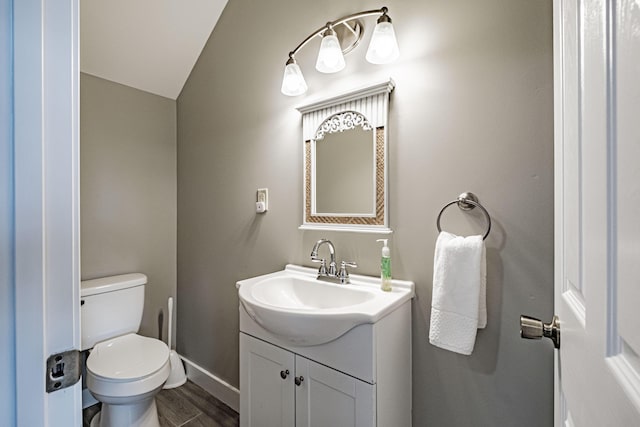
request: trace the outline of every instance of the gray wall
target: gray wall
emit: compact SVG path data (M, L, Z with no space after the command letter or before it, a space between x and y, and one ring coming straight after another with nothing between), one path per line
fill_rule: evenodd
M176 105L175 101L85 74L81 74L80 109L81 117L80 134L81 154L81 267L82 279L133 272L142 272L148 276L141 334L158 337L158 318L160 311L164 313L164 337L166 337L166 306L168 296L175 296L176 286Z
M15 425L15 336L14 271L14 238L13 231L14 227L13 214L14 209L13 192L13 125L12 80L13 76L12 47L12 0L0 0L0 186L0 364L4 371L3 379L0 383L0 425L9 426Z
M316 40L297 56L310 88L308 95L292 99L279 93L286 54L314 29L342 15L382 6L371 1L299 0L258 1L230 0L178 100L178 351L231 384L238 385L238 300L234 285L237 280L282 269L286 263L310 265L308 255L314 241L327 236L337 245L338 258L358 261L358 273L378 275L380 235L297 230L302 221L302 162L301 117L294 108L309 99L391 76L398 84L391 96L389 140L391 244L394 277L414 280L418 293L413 305L413 417L415 426L531 426L552 425L553 353L549 345L521 341L518 335L520 312L550 319L553 308L553 181L552 4L527 0L432 1L398 0L389 5L401 48L401 60L390 66L369 65L363 58L374 18L366 19L368 31L363 44L346 57L347 69L336 75L323 75L313 70L318 44ZM437 233L435 221L440 208L463 191L474 191L492 215L494 228L487 242L489 327L479 332L475 352L469 358L428 345L433 249ZM484 228L482 217L449 208L442 223L446 230L459 233L480 233ZM255 189L269 187L269 212L263 216L254 213Z

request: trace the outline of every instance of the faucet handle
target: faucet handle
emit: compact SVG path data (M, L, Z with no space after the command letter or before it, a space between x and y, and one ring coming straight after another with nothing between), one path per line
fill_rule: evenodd
M356 262L352 261L342 261L341 264L341 270L348 266L349 267L357 268L358 266Z
M348 266L350 267L357 268L357 263L352 261L343 261L342 260L340 269L337 275L338 278L340 279L341 283L346 284L350 283L349 274L349 273L346 267Z

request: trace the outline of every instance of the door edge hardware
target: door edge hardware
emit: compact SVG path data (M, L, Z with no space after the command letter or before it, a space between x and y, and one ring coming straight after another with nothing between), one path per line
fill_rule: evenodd
M79 381L81 375L80 360L80 351L74 349L59 353L50 355L46 362L46 392L49 393L66 388L75 384Z

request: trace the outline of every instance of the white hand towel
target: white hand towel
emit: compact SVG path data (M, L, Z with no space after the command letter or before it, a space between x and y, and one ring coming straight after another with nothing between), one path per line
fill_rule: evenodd
M478 328L484 328L487 322L486 299L486 262L485 247L482 236L461 237L442 231L438 237L435 249L432 306L429 338L430 344L455 352L467 355L472 353Z

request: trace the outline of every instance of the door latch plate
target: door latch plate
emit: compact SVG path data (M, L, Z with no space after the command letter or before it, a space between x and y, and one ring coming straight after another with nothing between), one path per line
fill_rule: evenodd
M49 393L72 386L77 383L81 376L80 361L80 352L77 350L69 350L64 352L52 355L48 357L46 367L46 391Z

